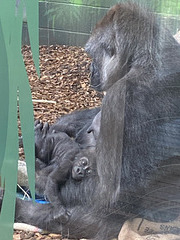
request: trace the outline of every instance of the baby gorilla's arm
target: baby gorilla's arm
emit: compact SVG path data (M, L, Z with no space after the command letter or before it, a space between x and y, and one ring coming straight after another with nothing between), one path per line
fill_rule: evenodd
M63 205L61 200L60 191L61 186L66 183L66 182L70 177L70 175L74 158L77 153L77 149L76 148L68 151L64 156L61 162L60 163L58 159L53 159L54 162L57 163L57 167L49 174L46 186L45 194L50 202L54 207L54 219L59 219L60 223L65 223L69 220L70 214Z

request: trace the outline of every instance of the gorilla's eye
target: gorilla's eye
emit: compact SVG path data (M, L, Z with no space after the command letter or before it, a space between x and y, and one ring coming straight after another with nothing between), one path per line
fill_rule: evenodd
M87 158L82 158L81 160L81 164L84 166L85 166L89 163L88 162Z
M87 129L87 133L90 134L90 133L94 134L94 129L92 125Z
M111 57L115 55L115 49L110 46L109 45L106 49L107 54Z
M85 160L83 160L82 163L84 166L87 165L87 161Z
M94 129L89 129L87 132L88 134L93 133L94 133Z
M92 172L90 168L89 167L86 171L88 175L89 174Z

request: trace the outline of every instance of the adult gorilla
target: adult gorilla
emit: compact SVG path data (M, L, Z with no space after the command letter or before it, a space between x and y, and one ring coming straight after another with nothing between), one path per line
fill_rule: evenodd
M116 237L123 223L126 219L140 215L155 221L168 221L174 219L178 216L180 208L180 126L180 46L165 29L160 29L154 15L143 10L134 4L122 3L114 6L96 27L85 48L93 58L91 84L97 90L107 92L102 105L100 133L97 142L97 148L95 153L87 155L88 161L94 162L95 167L92 175L77 183L70 179L60 188L59 196L63 205L67 208L71 215L69 221L65 224L60 223L57 219L53 219L54 210L52 204L40 205L18 200L17 203L16 220L33 224L50 231L58 232L71 237L104 240Z
M154 181L157 177L161 178L161 174L167 174L171 175L171 164L180 164L180 50L180 46L169 33L167 30L159 27L154 15L138 8L136 5L128 3L115 5L97 25L86 46L86 50L91 55L93 59L91 71L91 83L92 87L99 91L107 91L102 106L101 124L100 133L97 146L97 170L100 181L99 188L101 198L100 205L104 201L104 205L115 204L120 198L122 191L129 192L144 188L146 192L150 181ZM165 186L167 195L164 200L168 201L169 190L170 186ZM175 182L180 182L179 173Z

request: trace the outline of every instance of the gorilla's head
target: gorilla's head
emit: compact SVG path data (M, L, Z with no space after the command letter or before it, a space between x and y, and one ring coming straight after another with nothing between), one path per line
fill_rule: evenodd
M86 45L86 50L93 59L91 67L91 83L92 87L99 91L105 91L125 75L133 68L143 68L151 65L153 68L158 66L159 38L158 40L159 30L155 22L154 16L149 12L140 10L139 7L134 4L128 3L123 4L118 4L111 8L102 20L98 23Z

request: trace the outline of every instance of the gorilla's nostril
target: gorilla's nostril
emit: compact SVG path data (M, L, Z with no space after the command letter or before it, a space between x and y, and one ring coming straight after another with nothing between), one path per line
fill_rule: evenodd
M82 168L77 166L78 167L74 167L76 168L74 169L76 173L76 174L81 175L83 174L83 169Z
M76 171L78 174L81 173L81 169L78 167L76 170Z

